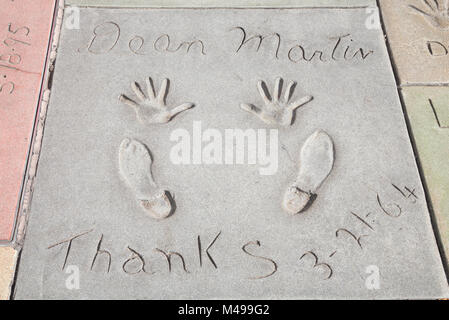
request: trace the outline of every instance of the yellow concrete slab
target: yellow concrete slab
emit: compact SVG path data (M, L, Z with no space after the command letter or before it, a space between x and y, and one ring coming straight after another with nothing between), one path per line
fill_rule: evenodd
M11 288L13 281L15 272L15 268L17 257L17 251L10 247L0 247L0 300L8 300L10 296Z
M449 3L445 0L380 0L380 7L387 35L399 77L402 85L412 84L449 83Z

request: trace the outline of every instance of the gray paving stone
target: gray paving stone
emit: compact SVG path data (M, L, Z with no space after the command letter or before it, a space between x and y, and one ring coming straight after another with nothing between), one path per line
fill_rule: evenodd
M438 298L446 295L446 281L431 225L382 32L366 26L366 9L231 9L186 10L178 9L81 9L81 30L63 28L26 239L17 278L15 298L153 298ZM199 125L202 133L225 141L225 129L241 129L263 141L264 132L273 156L270 171L259 156L252 165L245 156L241 164L211 164L198 156L199 145L211 148L211 139L198 143ZM129 84L136 80L148 97L145 79L151 75L157 93L166 77L170 80L166 102L155 98L142 104ZM297 192L297 196L311 201L299 214L284 211L282 204L285 192ZM188 135L192 150L191 164L176 164L177 135ZM274 100L276 77L284 79L284 92L290 79L298 82L288 105ZM170 216L161 220L167 213L162 194L156 195L156 190L167 190L176 203ZM215 154L215 161L225 163L225 155L237 145L235 141ZM171 119L173 107L195 104ZM271 101L263 89L258 93L257 83L261 80L270 88ZM288 109L298 105L290 125ZM146 108L153 106L160 109L155 118ZM406 188L413 191L413 199L404 195ZM272 113L258 111L265 105ZM262 146L252 145L263 155ZM298 188L289 188L295 179Z
M273 0L230 0L226 1L212 0L191 0L187 1L177 0L65 0L66 5L98 6L101 7L348 7L371 6L376 6L376 0Z

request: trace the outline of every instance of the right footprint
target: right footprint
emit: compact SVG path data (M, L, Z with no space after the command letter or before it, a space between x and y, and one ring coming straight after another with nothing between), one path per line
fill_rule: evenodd
M145 145L137 141L125 138L121 143L119 150L119 168L122 176L135 193L136 198L143 209L152 217L156 219L164 219L171 215L174 211L174 204L171 196L168 191L158 188L153 178L151 170L152 161L150 153Z
M317 130L312 135L308 137L303 146L300 153L299 166L299 173L296 180L287 190L283 199L282 206L285 211L291 214L296 214L305 211L310 207L317 196L316 191L324 181L330 173L333 167L334 159L334 150L333 143L328 134L321 130Z

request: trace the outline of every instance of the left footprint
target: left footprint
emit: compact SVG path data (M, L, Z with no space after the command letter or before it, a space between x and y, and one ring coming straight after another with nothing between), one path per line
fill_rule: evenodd
M120 173L134 193L139 203L146 212L152 217L156 219L164 219L171 215L174 211L174 205L173 200L169 192L158 187L153 178L151 170L152 161L150 153L147 147L138 141L125 138L121 143L119 150L119 165Z

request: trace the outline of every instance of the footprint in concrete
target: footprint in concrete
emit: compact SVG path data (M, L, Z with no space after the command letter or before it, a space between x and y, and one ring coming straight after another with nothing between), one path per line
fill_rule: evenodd
M332 170L334 161L334 152L333 143L328 134L321 130L317 130L312 135L308 137L301 150L299 162L299 173L295 182L289 187L284 195L282 206L285 211L291 214L295 214L306 211L317 197L316 191L326 179Z
M137 141L125 138L121 143L119 150L119 165L120 173L128 185L133 191L139 203L146 212L152 217L156 219L163 219L168 217L174 212L175 206L172 198L169 192L158 187L153 178L151 170L152 160L150 152L145 145Z

